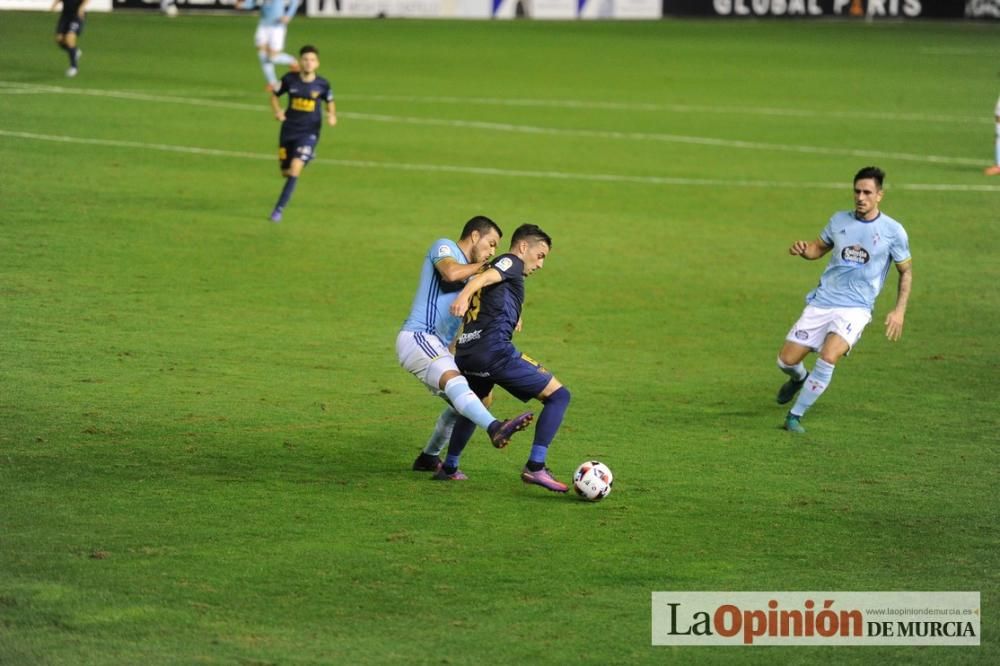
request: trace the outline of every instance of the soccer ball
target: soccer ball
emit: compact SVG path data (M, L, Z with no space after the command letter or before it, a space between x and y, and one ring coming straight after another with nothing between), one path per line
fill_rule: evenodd
M587 461L579 466L573 476L573 485L577 494L583 498L592 501L599 501L606 497L611 492L613 481L613 475L610 469L604 464L598 461Z
M168 17L173 18L178 15L178 7L174 4L169 4L164 10L164 14Z

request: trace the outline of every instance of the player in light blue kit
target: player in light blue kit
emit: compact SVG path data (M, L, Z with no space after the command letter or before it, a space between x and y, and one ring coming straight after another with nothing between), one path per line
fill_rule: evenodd
M252 10L259 4L260 16L254 39L261 67L270 90L278 90L278 79L274 65L287 65L291 71L298 71L298 64L295 57L284 51L287 30L287 26L294 17L299 7L299 0L239 0L236 6L241 9Z
M805 388L786 417L784 427L791 432L804 433L800 420L829 385L836 363L853 348L870 319L875 301L883 287L891 265L895 264L899 277L896 303L885 319L886 335L891 342L900 339L912 283L912 265L907 233L900 223L881 212L879 206L883 196L884 171L876 167L864 167L854 178L854 212L836 212L815 241L797 241L788 249L791 255L814 261L832 252L830 260L820 279L820 284L806 296L806 308L789 332L777 360L779 368L791 378L778 390L777 401L780 405L790 402L805 384ZM812 373L806 371L803 361L810 352L819 352Z
M419 285L409 315L397 337L396 350L400 364L424 383L431 392L445 399L450 404L439 417L434 433L413 465L413 470L435 472L441 467L440 452L449 441L453 427L459 414L486 430L494 447L504 448L514 433L523 429L532 421L533 413L527 412L507 421L497 420L471 389L466 378L458 371L451 347L461 325L461 318L450 314L450 306L467 279L478 272L493 255L503 232L492 220L484 216L475 216L467 222L457 243L448 239L434 241L424 258Z

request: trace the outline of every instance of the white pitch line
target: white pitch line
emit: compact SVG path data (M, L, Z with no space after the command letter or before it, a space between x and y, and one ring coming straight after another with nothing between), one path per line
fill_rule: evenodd
M680 113L701 113L809 118L863 119L874 120L924 122L955 124L988 124L993 122L988 112L982 115L972 116L941 114L858 111L816 110L770 107L675 104L589 100L476 97L367 94L348 94L337 96L342 100L398 102L426 104L469 105L512 107L536 107L584 110L588 109ZM151 101L178 101L183 98L135 92L131 93L122 92L118 95ZM81 89L55 86L40 86L48 89L43 92L89 94ZM10 90L30 85L18 82L0 81L0 87ZM231 108L244 108L249 105L231 102L212 106L221 106ZM94 92L114 93L117 91L95 91Z
M848 189L843 182L805 182L729 179L706 179L610 174L525 170L453 165L317 158L314 162L352 168L369 168L436 173L442 172L459 174L592 182L629 183L653 185L681 186L819 189ZM178 153L260 160L275 160L274 154L268 154L167 144L43 134L0 129L0 136L21 139L76 144L129 148ZM1000 185L934 184L893 184L892 189L920 191L977 192L1000 192Z
M341 115L379 122L412 124L420 125L470 128L504 132L645 142L649 141L764 151L791 152L805 154L834 155L935 163L971 166L982 166L982 159L856 149L845 149L804 145L784 144L658 133L638 132L626 132L610 130L566 129L493 122L454 120L373 114L348 114Z
M963 124L969 123L984 124L992 122L988 113L981 116L964 116L940 114L848 111L820 111L789 108L640 103L553 99L549 100L539 99L438 96L380 95L353 94L342 98L352 100L465 105L469 104L494 106L537 107L639 111L663 111L679 113L702 113L813 118L865 119Z
M567 129L506 123L345 112L340 112L342 118L376 122L473 129L502 132L599 139L683 144L747 150L788 152L804 154L833 155L968 166L981 166L982 159L857 149L847 149L816 146L774 143L659 133L579 129ZM173 103L216 108L226 108L261 112L270 110L263 105L108 90L67 88L58 86L36 86L40 91L62 94L73 94L165 103Z

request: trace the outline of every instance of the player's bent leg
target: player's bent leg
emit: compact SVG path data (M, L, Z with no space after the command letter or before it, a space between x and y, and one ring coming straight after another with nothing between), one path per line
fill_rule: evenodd
M470 387L467 379L455 368L453 358L441 358L428 369L428 380L436 374L436 366L452 366L440 374L437 383L439 389L443 391L448 400L457 412L483 429L488 429L497 419L488 411L479 398Z
M283 49L268 49L268 55L270 60L273 64L280 65L289 66L292 71L297 71L297 67L292 69L291 65L295 64L297 66L297 61L293 55L283 52Z
M442 390L455 410L487 432L494 447L499 448L505 447L515 433L526 428L533 418L533 413L527 412L512 419L501 421L492 414L469 384L468 379L459 372L453 358L449 356L437 360L428 370L428 383L437 377L437 386ZM491 395L492 384L486 387L481 387L485 397Z
M281 221L283 215L283 211L289 202L297 184L298 176L301 172L304 165L304 161L298 158L293 158L288 168L282 170L286 180L278 200L270 216L270 220L276 223Z
M531 423L534 417L533 412L528 412L522 413L515 417L504 421L495 423L488 431L491 442L495 448L501 449L506 447L514 434L523 430Z
M809 376L801 393L786 418L785 429L793 432L804 433L804 429L801 425L800 420L825 391L832 380L835 364L841 357L849 351L850 346L847 340L835 333L830 333L827 337L812 371Z
M779 389L775 399L778 404L788 404L801 388L809 374L805 367L803 362L805 358L812 350L806 346L786 340L777 357L777 364L780 370L790 377Z
M272 91L277 90L279 86L275 68L269 57L266 47L258 46L257 52L259 64L267 82L267 88Z
M427 471L436 472L441 466L440 452L448 445L456 422L459 416L457 412L449 405L440 415L436 422L434 431L420 454L413 463L412 470L417 471Z
M548 448L560 427L571 399L570 391L553 376L538 397L544 405L535 428L535 435L528 461L522 471L521 478L526 483L538 485L555 492L567 492L568 486L554 478L545 466Z
M65 73L67 77L75 77L78 72L78 59L82 51L76 47L77 39L77 34L70 32L63 35L62 48L67 52L69 60L69 67Z
M432 478L439 481L456 480L465 480L467 477L459 471L458 467L461 454L477 427L472 421L460 416L455 423L445 460L441 468Z

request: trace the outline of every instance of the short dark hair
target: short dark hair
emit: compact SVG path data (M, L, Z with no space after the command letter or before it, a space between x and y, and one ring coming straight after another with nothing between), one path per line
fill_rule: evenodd
M311 53L315 54L319 57L319 51L315 46L311 45L305 45L300 48L299 53L300 57L307 53Z
M883 189L883 184L885 176L885 172L880 168L873 166L869 166L861 169L854 177L854 183L863 179L874 179L879 190Z
M469 220L463 228L460 240L466 239L474 232L479 232L481 236L487 235L491 230L495 230L500 238L504 235L499 226L491 219L483 215L476 215Z
M511 247L522 240L526 240L538 242L543 240L551 249L552 245L552 240L550 236L535 224L523 224L515 230L511 239Z

